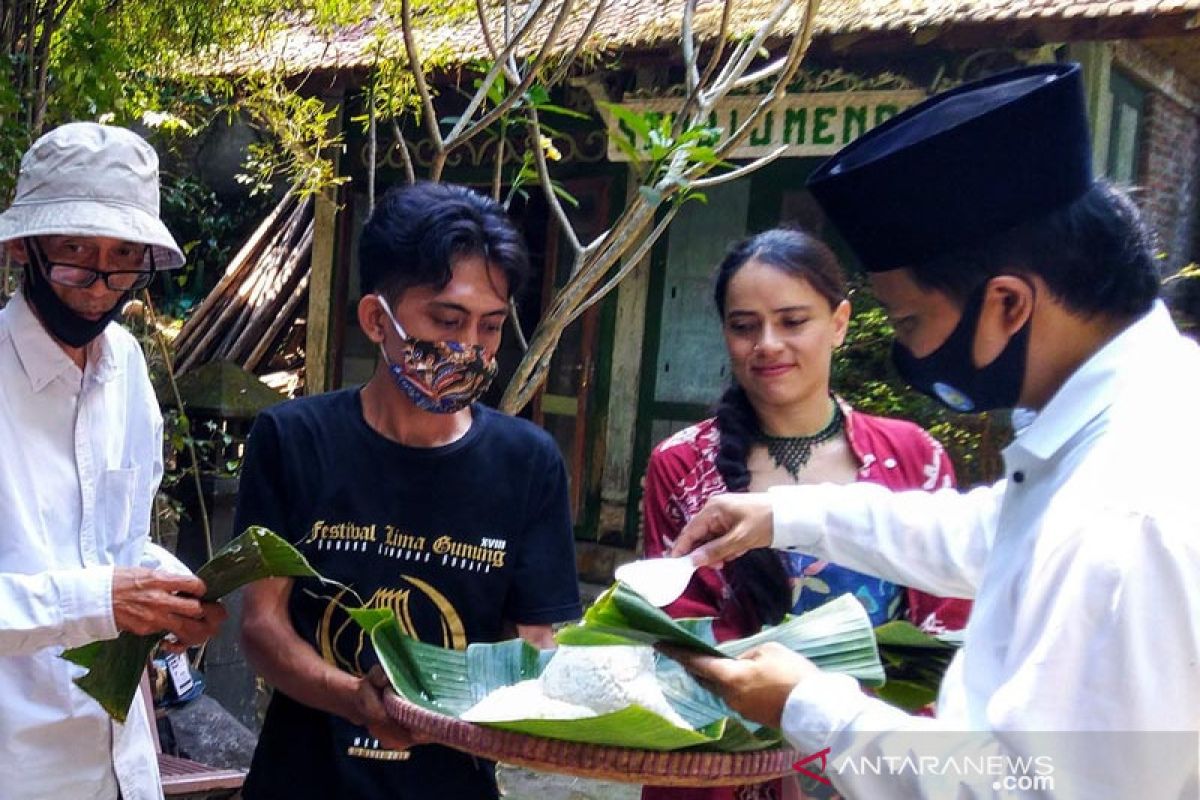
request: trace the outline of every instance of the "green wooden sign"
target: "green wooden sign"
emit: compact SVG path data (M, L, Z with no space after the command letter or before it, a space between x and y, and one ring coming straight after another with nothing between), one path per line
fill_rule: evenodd
M787 95L772 111L767 113L750 135L733 153L732 159L749 159L768 155L783 145L786 149L784 157L830 156L866 131L923 99L926 94L916 90L892 91L820 92ZM748 118L763 98L755 95L729 97L710 114L709 125L721 129L725 138ZM628 100L620 105L638 115L662 116L672 114L681 104L681 97ZM609 130L608 158L613 161L629 160L613 140L615 136L625 137L640 146L636 134L610 114L604 113Z

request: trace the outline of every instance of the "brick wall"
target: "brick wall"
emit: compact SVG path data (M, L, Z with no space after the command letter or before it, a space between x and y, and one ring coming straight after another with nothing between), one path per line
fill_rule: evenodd
M1140 203L1157 236L1157 247L1168 255L1163 268L1169 274L1190 261L1200 261L1200 113L1186 108L1178 102L1158 92L1151 91L1146 98L1139 178L1143 190L1140 194Z

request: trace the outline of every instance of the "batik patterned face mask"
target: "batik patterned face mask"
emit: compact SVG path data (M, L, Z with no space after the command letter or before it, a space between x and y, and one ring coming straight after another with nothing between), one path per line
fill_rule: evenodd
M399 361L393 363L380 343L381 353L396 384L419 408L435 413L454 413L467 407L486 392L499 369L495 358L488 355L481 345L466 345L453 341L429 341L409 337L394 317L388 303L380 296L376 296L402 340L402 354Z

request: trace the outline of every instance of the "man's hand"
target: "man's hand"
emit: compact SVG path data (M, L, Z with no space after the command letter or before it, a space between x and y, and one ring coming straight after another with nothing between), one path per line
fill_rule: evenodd
M199 599L207 589L199 578L139 567L115 567L112 590L114 620L118 629L140 635L167 633L173 636L174 641L167 643L167 649L177 652L190 646L201 644L215 634L227 615L225 609L218 603L203 602Z
M713 496L700 512L685 525L671 551L671 556L681 556L692 552L692 560L698 566L718 566L741 555L748 550L771 546L773 538L773 514L771 501L765 493L732 493Z
M820 671L811 661L778 643L768 642L746 653L737 659L720 658L669 645L659 645L659 649L682 665L704 685L722 697L733 709L747 718L774 728L780 728L782 714L788 697L796 685Z
M395 722L387 715L383 700L384 692L391 688L390 682L382 668L376 664L366 675L359 679L355 699L355 713L358 718L351 718L352 722L365 726L374 738L378 740L383 747L394 750L405 750L412 746L421 742L411 731Z

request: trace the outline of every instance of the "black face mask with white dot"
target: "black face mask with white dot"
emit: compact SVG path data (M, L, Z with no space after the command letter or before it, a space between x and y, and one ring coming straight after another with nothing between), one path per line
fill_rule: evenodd
M1004 349L993 361L982 367L975 367L973 360L974 341L987 287L986 281L966 302L959 322L943 344L927 356L919 358L898 341L893 344L892 359L901 377L914 388L928 395L956 412L965 413L981 413L989 410L1015 407L1019 399L1025 374L1031 318L1009 339Z

